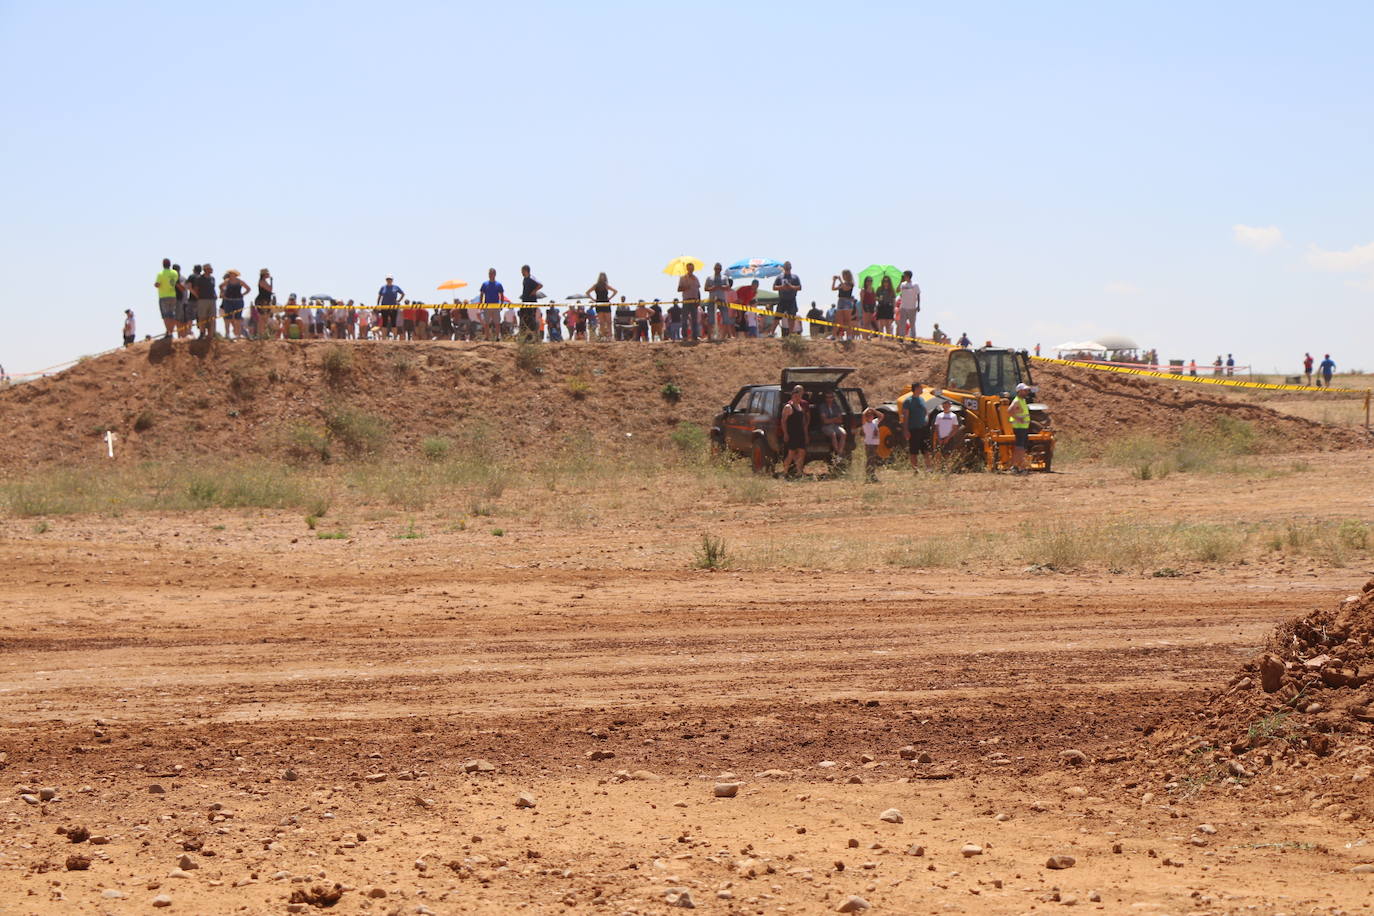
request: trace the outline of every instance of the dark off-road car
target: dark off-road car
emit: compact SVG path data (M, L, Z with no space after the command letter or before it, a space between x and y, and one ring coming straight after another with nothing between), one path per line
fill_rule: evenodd
M810 442L807 452L807 460L824 460L839 468L845 466L862 434L862 413L868 405L863 390L857 387L842 387L841 383L855 369L843 367L795 367L782 369L780 384L744 386L712 422L710 433L712 447L717 451L748 456L755 471L768 473L783 456L781 429L781 413L793 387L799 384L804 387L806 400L810 405ZM843 413L843 426L847 432L843 455L834 455L829 435L823 433L819 409L825 393L834 391Z

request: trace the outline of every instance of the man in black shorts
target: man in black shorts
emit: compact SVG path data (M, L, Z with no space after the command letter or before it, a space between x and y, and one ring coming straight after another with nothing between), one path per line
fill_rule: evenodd
M782 329L782 336L787 336L791 333L800 333L800 324L796 317L798 313L797 296L802 288L800 278L792 272L792 265L790 261L785 261L783 267L783 272L774 282L773 287L778 293L776 311L785 317L779 319Z
M924 455L924 460L928 468L931 460L931 440L929 432L927 408L922 398L923 386L920 382L912 382L911 393L899 401L899 413L903 428L907 435L910 464L913 470L919 470L918 457Z
M377 307L380 312L380 326L383 337L388 338L398 336L397 329L397 321L399 309L404 292L399 286L395 285L392 277L388 276L385 283L379 290L377 298Z

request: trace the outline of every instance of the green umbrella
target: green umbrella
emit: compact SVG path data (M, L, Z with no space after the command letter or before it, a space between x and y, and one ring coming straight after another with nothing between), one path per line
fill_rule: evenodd
M858 288L862 288L864 280L871 277L875 292L881 285L882 278L886 276L890 278L894 289L900 284L902 273L899 269L891 265L872 264L864 269L859 273L856 281Z

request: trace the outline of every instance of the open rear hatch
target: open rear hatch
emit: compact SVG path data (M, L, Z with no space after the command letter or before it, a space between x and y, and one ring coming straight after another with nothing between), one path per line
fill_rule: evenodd
M824 386L838 386L839 382L854 372L855 368L841 367L792 367L782 369L781 380L782 391L787 392L792 387L799 384L809 387Z

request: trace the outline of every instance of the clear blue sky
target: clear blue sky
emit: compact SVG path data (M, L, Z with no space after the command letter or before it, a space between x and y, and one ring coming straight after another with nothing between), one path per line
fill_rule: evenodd
M1340 367L1374 369L1374 54L1374 4L1350 3L692 3L76 3L0 1L0 71L4 79L0 256L7 327L0 362L16 373L116 345L123 308L135 308L142 334L159 328L153 282L161 257L243 271L272 268L280 290L370 299L389 271L411 295L428 295L445 278L478 281L491 265L509 282L526 261L556 296L586 289L601 269L629 296L671 297L674 282L659 272L671 256L792 258L805 284L802 300L830 301L830 275L876 261L914 268L926 294L921 324L1025 346L1118 331L1173 357L1206 359L1231 350L1239 361L1292 370L1304 350L1332 352Z

